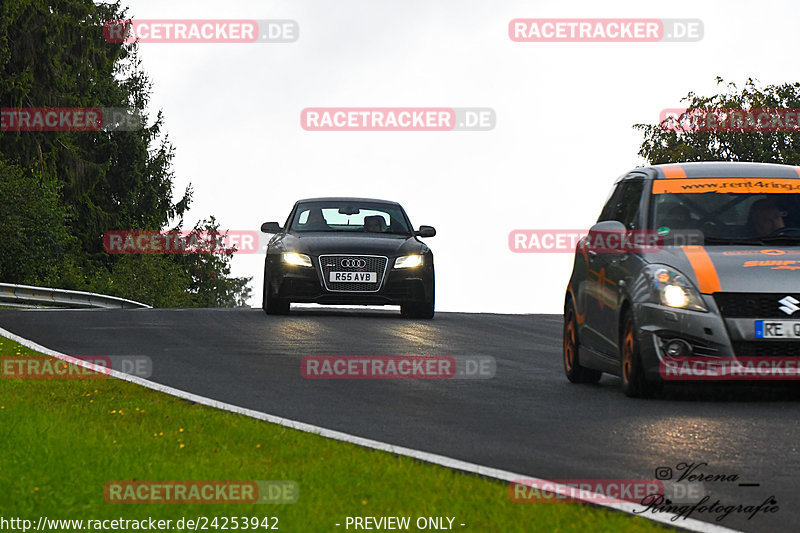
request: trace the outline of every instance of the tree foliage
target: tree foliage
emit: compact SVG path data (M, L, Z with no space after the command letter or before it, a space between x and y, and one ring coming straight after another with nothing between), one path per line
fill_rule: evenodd
M800 131L748 131L742 130L710 131L685 131L666 128L661 124L638 124L633 126L645 134L638 154L652 164L692 161L740 161L767 162L800 165ZM687 110L722 109L787 109L800 110L800 83L785 83L759 88L758 83L750 78L741 88L734 83L726 83L719 76L715 81L725 90L709 96L701 96L690 91L683 100Z
M117 4L95 4L90 0L4 0L0 6L0 101L5 108L57 107L135 108L143 117L143 128L132 131L44 131L0 132L0 277L0 281L49 284L85 290L107 290L121 296L162 306L242 305L247 296L249 278L230 278L230 255L203 260L174 257L123 257L104 253L101 236L109 230L130 229L155 230L181 227L193 193L189 187L174 199L172 161L174 150L165 131L162 115L147 113L151 87L137 54L137 44L108 43L103 36L104 21L127 18L127 12ZM195 276L187 274L186 261L201 264L205 270ZM181 286L185 296L176 295Z
M40 179L35 172L27 172L15 165L10 165L0 159L0 234L0 279L11 279L22 284L33 284L50 279L67 258L67 252L75 241L68 232L64 210L59 206L58 185L53 179Z

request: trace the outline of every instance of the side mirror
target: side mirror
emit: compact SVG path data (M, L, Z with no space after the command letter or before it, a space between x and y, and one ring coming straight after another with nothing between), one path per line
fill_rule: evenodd
M278 222L266 222L261 225L260 231L264 233L279 233L282 229Z
M627 231L625 227L621 222L617 221L605 221L597 223L590 228L589 233L624 233Z
M415 235L423 238L428 237L433 237L436 235L436 231L434 227L422 225L415 233Z
M623 243L625 237L628 231L624 225L618 221L605 221L594 224L590 229L587 237L584 238L585 245L587 250L593 253L599 252L606 253L619 253L627 251Z

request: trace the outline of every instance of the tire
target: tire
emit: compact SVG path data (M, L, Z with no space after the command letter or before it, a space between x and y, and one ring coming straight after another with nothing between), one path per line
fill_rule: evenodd
M263 293L262 308L267 315L289 315L290 302L285 300L276 298L271 296L271 284L269 284L268 278L265 276Z
M401 305L401 315L405 317L419 319L431 319L434 317L435 297L435 288L431 294L431 298L421 301L408 303Z
M641 359L632 311L628 310L624 315L620 341L620 376L622 384L622 389L626 396L634 398L650 398L661 389L662 382L648 381L645 375Z
M581 366L579 360L579 342L577 332L577 322L574 307L570 300L565 307L563 337L563 361L565 373L569 381L573 383L597 383L600 379L602 375L601 371L596 370Z

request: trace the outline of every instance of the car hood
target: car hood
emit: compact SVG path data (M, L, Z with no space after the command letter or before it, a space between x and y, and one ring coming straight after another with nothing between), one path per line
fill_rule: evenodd
M409 254L423 253L426 248L424 244L415 238L402 235L382 235L378 234L364 235L318 232L285 234L274 243L282 247L287 251L295 251L315 256L323 254L364 254L394 256Z
M648 254L647 261L651 263L660 263L677 269L691 279L702 293L725 292L782 292L788 290L800 290L800 247L716 246L668 246L653 254Z

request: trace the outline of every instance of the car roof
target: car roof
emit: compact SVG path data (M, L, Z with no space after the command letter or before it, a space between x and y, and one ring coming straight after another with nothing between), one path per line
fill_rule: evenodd
M618 180L648 177L656 179L697 178L789 178L800 179L800 167L771 163L743 162L711 161L709 162L688 162L668 164L654 165L633 169Z
M349 197L320 197L316 198L309 198L298 200L296 204L311 202L329 202L327 201L336 202L340 201L353 202L361 202L378 203L390 205L400 205L398 202L386 200L369 198Z

